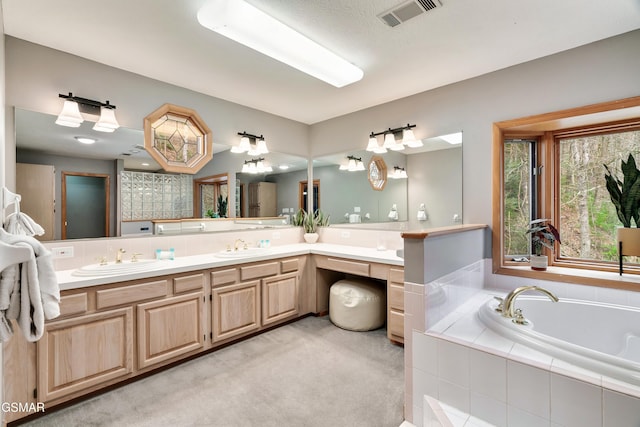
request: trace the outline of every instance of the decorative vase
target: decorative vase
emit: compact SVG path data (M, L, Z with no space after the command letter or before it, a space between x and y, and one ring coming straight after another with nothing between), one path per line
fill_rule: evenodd
M308 243L316 243L319 237L319 234L317 233L304 233L303 238L304 236L304 240Z
M619 272L621 276L623 272L623 256L640 256L640 228L629 228L621 227L617 229L617 234L619 257Z
M530 263L531 269L538 271L544 271L547 269L548 263L548 257L545 255L531 255L530 259Z

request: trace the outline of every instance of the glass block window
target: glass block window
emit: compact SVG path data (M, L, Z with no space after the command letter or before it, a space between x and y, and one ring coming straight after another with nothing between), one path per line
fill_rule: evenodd
M191 175L174 175L143 172L121 171L121 178L121 217L123 221L149 220L156 219L177 219L193 217L193 180Z

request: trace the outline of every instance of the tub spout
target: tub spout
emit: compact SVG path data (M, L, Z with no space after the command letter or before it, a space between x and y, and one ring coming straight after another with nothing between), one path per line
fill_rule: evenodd
M547 290L543 288L536 286L523 286L517 288L509 293L505 298L502 304L502 316L509 318L515 318L515 307L514 307L516 298L522 293L528 291L536 291L546 295L554 302L558 302L558 298L554 294Z

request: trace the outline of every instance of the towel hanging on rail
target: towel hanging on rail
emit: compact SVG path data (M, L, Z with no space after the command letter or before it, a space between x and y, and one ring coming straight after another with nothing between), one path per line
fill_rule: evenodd
M3 225L5 230L12 234L18 234L30 236L39 236L44 234L45 230L26 213L21 212L20 207L21 195L12 192L5 187L3 187L2 194L2 205L3 209L2 213L4 216L4 210L12 204L14 205L14 212L3 219Z
M8 254L6 259L15 260L19 263L10 264L1 270L0 279L0 341L4 342L12 336L13 330L10 319L16 319L27 341L34 342L40 339L44 331L44 321L59 316L60 292L52 260L52 254L39 242L31 236L12 235L0 228L0 247L1 255ZM3 264L8 263L2 255Z

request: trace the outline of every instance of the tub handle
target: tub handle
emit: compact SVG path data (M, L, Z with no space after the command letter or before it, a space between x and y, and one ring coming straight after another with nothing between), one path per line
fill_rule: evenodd
M495 309L496 312L502 313L504 308L504 299L500 297L496 296L494 296L494 299L498 301L499 303L497 307Z
M513 323L520 325L528 325L529 323L522 313L522 310L518 308L518 309L515 310L515 315L513 319L512 318Z

